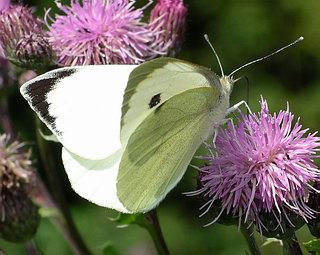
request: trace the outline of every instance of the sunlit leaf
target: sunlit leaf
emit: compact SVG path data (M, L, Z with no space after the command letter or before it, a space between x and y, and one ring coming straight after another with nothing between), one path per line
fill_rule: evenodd
M283 246L282 240L280 240L276 238L267 238L266 240L262 245L262 247L267 246L274 243L281 244L279 245Z
M143 226L147 223L144 221L146 221L143 214L126 214L120 213L114 218L109 219L114 222L119 224L117 227L121 228L126 227L132 224L136 224L142 226Z
M308 242L303 243L303 245L310 254L315 255L320 255L320 239L314 239Z
M58 139L57 138L54 134L48 135L46 135L39 129L40 136L45 140L47 141L51 141L54 142L59 143Z

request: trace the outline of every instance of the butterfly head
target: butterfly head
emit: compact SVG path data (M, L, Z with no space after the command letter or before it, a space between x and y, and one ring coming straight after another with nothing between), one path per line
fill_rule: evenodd
M234 83L239 80L238 79L234 80L233 79L233 78L229 76L223 75L220 79L220 83L223 91L225 94L230 95L233 89Z

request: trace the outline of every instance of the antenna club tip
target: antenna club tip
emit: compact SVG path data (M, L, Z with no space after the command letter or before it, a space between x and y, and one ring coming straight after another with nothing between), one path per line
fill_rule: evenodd
M304 39L304 37L302 36L298 38L298 41L303 41Z
M206 40L208 40L209 39L208 34L204 34L205 41Z

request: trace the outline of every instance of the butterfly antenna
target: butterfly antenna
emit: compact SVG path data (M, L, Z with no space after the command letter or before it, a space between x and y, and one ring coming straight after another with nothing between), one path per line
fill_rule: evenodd
M230 77L237 72L242 69L257 62L259 62L268 58L278 53L291 46L304 40L304 38L302 36L298 38L298 39L291 43L283 47L268 55L252 61L248 63L241 66L229 74L228 77Z
M219 58L218 55L215 50L211 43L207 34L205 34L204 37L207 42L213 51L218 62L221 72L222 77L224 76L224 72Z

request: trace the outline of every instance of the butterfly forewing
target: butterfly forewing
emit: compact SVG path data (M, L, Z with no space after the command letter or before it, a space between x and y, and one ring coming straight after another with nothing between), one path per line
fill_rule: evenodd
M102 159L109 156L121 147L120 133L121 108L123 96L130 72L137 66L129 65L118 65L100 66L88 66L63 68L52 71L38 77L28 82L21 87L21 93L25 97L32 108L66 148L72 152L85 158L92 159Z
M161 105L144 120L132 134L121 160L117 183L117 190L118 196L123 205L130 211L136 212L147 211L155 207L178 182L182 177L196 150L199 146L207 137L212 127L211 111L218 103L218 91L211 87L204 87L202 88L191 89L173 97L169 100Z
M215 83L219 84L219 78L212 72L208 69L181 60L170 58L160 58L146 62L134 69L130 75L127 87L125 91L122 108L121 127L121 140L123 145L125 146L130 136L138 126L150 113L154 111L165 102L172 97L189 89L204 87L209 87Z

